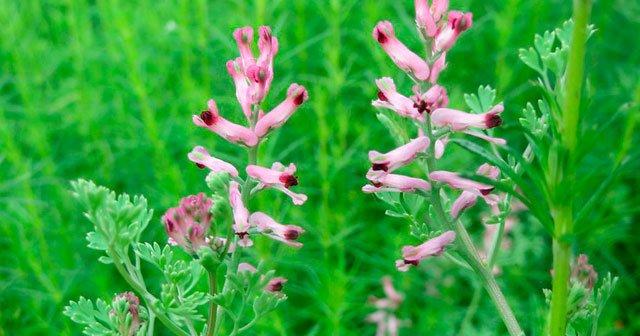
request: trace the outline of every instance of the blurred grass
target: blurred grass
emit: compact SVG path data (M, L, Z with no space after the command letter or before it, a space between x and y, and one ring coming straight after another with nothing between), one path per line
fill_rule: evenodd
M433 260L422 270L399 275L392 266L401 245L413 242L404 223L384 216L381 205L360 192L368 149L393 147L393 142L376 120L370 101L375 93L374 78L393 75L403 89L410 87L369 36L377 20L390 19L399 37L413 48L419 48L412 25L412 1L308 1L262 0L248 1L0 0L0 321L0 335L71 335L80 330L60 313L68 300L79 296L107 298L127 288L110 267L96 263L96 253L84 247L87 224L68 195L68 181L82 176L119 191L146 195L156 210L156 219L183 194L204 191L203 174L186 161L186 154L195 144L203 144L223 158L242 166L244 159L235 148L191 124L190 117L212 97L218 100L223 114L240 121L231 83L223 64L237 54L231 34L235 26L267 24L273 26L282 46L276 61L276 76L268 105L275 106L284 96L287 85L294 80L308 87L311 99L270 141L260 154L261 162L290 161L298 163L302 188L311 198L302 208L293 208L272 193L261 197L259 207L281 218L286 222L302 224L308 231L303 249L297 253L261 242L255 250L288 278L289 303L260 325L261 335L373 335L373 327L362 320L371 309L364 305L369 294L380 295L379 277L392 273L400 288L409 294L401 314L413 321L407 335L454 335L462 319L476 283L463 272L440 260ZM507 125L513 124L524 102L537 98L530 82L534 75L517 60L517 48L531 45L534 34L558 26L571 12L566 1L495 0L479 2L451 1L454 8L474 11L474 28L464 35L448 57L450 64L442 79L450 90L453 106L462 106L462 95L486 83L498 88L499 99L505 100ZM592 99L583 140L596 159L615 156L610 147L619 147L626 122L634 119L639 110L620 109L626 103L640 104L638 36L640 5L632 0L597 1L592 18L598 30L590 43L588 61ZM623 279L601 322L601 335L633 335L640 334L638 272L638 173L637 136L616 186L604 195L589 220L590 229L577 238L580 252L588 253L601 275L609 270ZM503 255L504 273L499 279L528 333L537 334L545 313L541 289L549 286L549 242L537 223L524 215L514 235L514 249ZM505 332L489 301L482 300L473 333L487 335ZM474 167L471 156L450 149L445 165ZM166 239L158 219L146 239L161 241ZM503 133L516 145L522 138L506 127ZM602 165L597 160L585 163L586 174ZM468 223L479 238L481 226L475 221ZM594 126L607 124L602 132L591 131Z

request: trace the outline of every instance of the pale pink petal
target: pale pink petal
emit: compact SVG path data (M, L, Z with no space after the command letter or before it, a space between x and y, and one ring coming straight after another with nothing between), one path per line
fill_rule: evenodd
M425 136L419 136L408 143L389 152L384 154L371 150L368 155L371 162L373 170L381 170L391 172L412 162L416 158L419 153L424 153L429 146L429 138Z
M380 21L373 30L373 36L380 44L385 51L398 67L408 72L418 79L421 80L427 80L429 77L429 68L425 60L411 51L396 38L392 24L388 21Z
M210 155L204 147L200 146L196 146L188 155L189 160L193 162L201 168L205 167L209 169L215 173L222 172L226 172L235 177L239 176L237 169L233 165L222 160L216 158Z
M485 129L496 127L502 124L502 120L500 116L504 109L503 104L498 104L489 111L481 114L473 114L447 108L439 108L432 112L431 117L431 121L438 126L447 126L456 131L462 131L467 129L470 127Z
M307 91L304 87L294 83L289 88L287 92L287 98L271 111L258 120L255 128L255 132L258 137L263 137L271 130L279 127L284 124L291 115L295 112L298 107L308 99L308 95Z

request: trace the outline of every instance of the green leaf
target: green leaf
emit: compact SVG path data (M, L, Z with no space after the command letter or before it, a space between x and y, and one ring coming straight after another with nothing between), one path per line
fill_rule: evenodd
M540 62L537 52L531 47L527 49L519 49L519 57L523 63L524 63L529 67L537 72L541 74L543 73L542 66Z

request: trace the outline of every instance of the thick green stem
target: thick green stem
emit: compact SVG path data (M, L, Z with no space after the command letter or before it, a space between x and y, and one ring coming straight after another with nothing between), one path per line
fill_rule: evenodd
M573 233L573 205L570 198L573 187L573 177L574 154L577 142L577 133L579 122L581 95L584 76L584 67L589 17L592 5L591 0L573 0L573 15L574 27L569 51L565 84L563 90L561 135L563 152L566 156L562 166L558 167L562 174L556 174L562 178L555 187L559 199L554 202L559 205L553 209L554 226L553 249L553 271L552 296L550 316L549 331L552 336L564 336L566 332L568 288L570 268L570 245L565 239Z
M570 272L570 256L571 258L570 244L562 239L572 232L573 223L571 202L570 204L557 210L554 231L553 248L553 271L552 294L549 331L552 336L564 336L565 334L567 319L567 312L568 288Z

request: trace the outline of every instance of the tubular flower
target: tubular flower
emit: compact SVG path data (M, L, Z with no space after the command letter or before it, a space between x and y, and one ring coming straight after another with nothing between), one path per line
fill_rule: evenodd
M303 194L298 194L291 191L290 187L298 185L298 178L294 175L296 171L296 166L292 163L287 167L276 161L271 168L267 168L255 165L251 165L247 166L246 171L249 176L256 179L260 182L257 187L258 190L267 187L276 189L282 191L290 197L295 205L302 205L307 200L307 196Z
M238 177L239 175L237 169L233 165L222 160L216 158L210 155L204 147L200 146L196 146L188 155L188 159L196 164L200 169L206 168L210 169L213 173L225 172L229 173L232 177Z
M197 195L193 195L182 198L178 207L168 209L161 219L163 223L171 244L180 246L188 252L193 252L201 247L206 245L206 235L210 226L211 218L210 208L214 202L205 196L203 192Z
M388 77L384 77L375 81L379 89L377 96L379 98L373 101L372 105L376 107L385 108L395 111L398 114L402 116L412 118L420 121L422 117L415 106L415 102L409 98L397 92L396 87L392 79Z
M410 50L396 38L392 24L388 21L380 21L375 27L373 31L373 36L380 44L385 51L397 66L413 75L415 77L420 80L427 80L429 77L429 67L424 59L414 53Z
M266 67L258 65L250 65L246 71L246 75L249 80L250 84L249 89L249 93L250 101L254 104L259 104L264 98L267 92L268 88L267 84L270 83L270 80L273 76L272 70Z
M459 189L463 189L463 191L453 204L451 210L451 216L456 219L462 211L475 205L477 197L482 197L488 205L495 209L499 200L498 196L490 194L490 191L494 188L483 184L475 185L476 182L464 179L466 181L453 181L454 177L449 176L449 178L446 177L441 181L449 184L453 187ZM498 178L499 174L499 170L498 168L485 163L479 167L476 173L494 180ZM438 176L442 177L442 174L437 174ZM446 172L438 172L441 173L448 173Z
M366 177L372 183L363 186L362 191L366 193L387 192L414 192L418 190L427 191L431 190L431 185L426 181L422 179L405 176L404 175L390 174L380 170L374 170L370 169L367 173Z
M243 203L241 194L239 190L239 185L236 181L231 181L229 187L229 201L232 209L234 220L233 228L235 233L239 238L238 245L244 247L248 247L253 245L252 241L249 237L249 233L250 225L248 221L249 217L249 212Z
M214 100L208 100L208 109L201 112L201 115L193 115L193 121L195 125L206 128L226 139L231 142L238 143L242 143L247 146L252 147L256 145L258 141L258 139L252 130L229 121L220 116L217 106Z
M502 125L502 120L500 116L504 109L503 104L498 104L489 111L481 114L473 114L447 108L439 108L432 112L431 117L431 121L438 126L447 126L456 131L462 131L472 127L484 129L488 129Z
M490 193L495 187L489 185L478 182L461 177L457 173L446 171L434 171L429 174L429 178L434 181L436 181L448 184L452 188L464 190L471 191L480 195L486 195Z
M226 63L227 70L229 74L233 79L236 90L236 97L241 106L244 114L249 121L252 114L251 108L251 104L252 104L249 92L249 83L246 76L244 74L243 62L241 57L239 57L234 60L231 60Z
M437 256L443 253L446 246L452 243L455 239L456 235L454 231L447 231L417 246L404 246L402 250L402 260L397 260L396 263L397 270L404 272L408 270L410 265L416 266L423 260L432 256Z
M273 79L274 70L273 69L273 61L278 51L279 46L277 38L273 36L269 27L265 26L261 26L259 29L259 35L258 46L260 53L257 63L263 70L264 68L263 76L259 76L261 90L257 90L264 93L260 96L258 94L255 98L257 102L261 101L269 90Z
M298 107L308 99L308 94L306 89L302 86L295 83L291 84L287 92L287 98L266 115L260 117L255 128L255 133L259 138L263 137L272 129L278 128L284 124L291 115L295 112Z
M433 46L435 52L447 51L453 46L460 34L468 29L472 26L472 13L465 13L458 11L450 11L448 17L448 21L444 28L439 31L435 37L435 42Z
M251 45L253 41L253 28L249 27L243 27L235 30L233 34L235 40L238 46L243 67L245 69L254 64L255 64L255 59L251 50Z
M437 26L443 15L447 11L449 4L449 0L433 0L430 7L427 0L414 0L415 5L416 23L424 38L432 38L436 35L438 28Z
M302 243L296 241L305 230L299 226L293 225L287 225L278 223L267 215L261 212L254 212L249 218L249 223L257 228L257 230L273 239L280 241L292 247L302 247Z
M273 277L267 284L264 290L275 293L279 293L283 290L283 285L288 281L286 278L282 277Z
M385 154L373 150L369 152L368 156L372 164L372 170L379 171L391 172L412 162L416 158L419 153L423 153L428 147L430 142L429 138L425 136L419 136L419 137L402 146L395 149Z
M369 303L375 307L376 311L367 316L366 321L377 325L376 336L397 336L399 327L408 323L408 321L401 321L395 316L395 312L404 299L403 295L394 288L389 275L382 278L383 289L385 294L385 298L378 298L373 296L369 298Z
M414 86L414 95L413 100L415 101L414 106L418 111L418 113L422 116L426 114L431 114L431 112L439 108L447 106L449 102L446 89L443 87L438 85L434 85L424 93L420 93L420 89L419 86Z
M445 137L440 138L435 141L434 148L434 155L436 159L440 159L443 155L446 147L449 141L449 137L447 136L443 136Z

